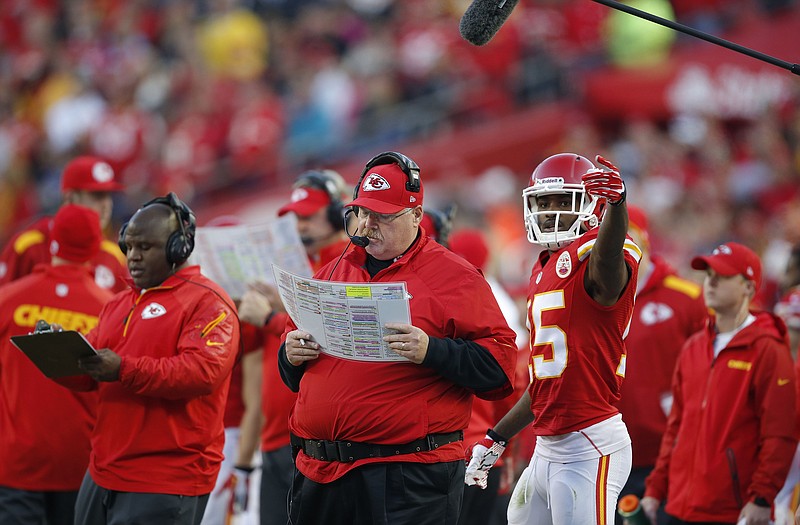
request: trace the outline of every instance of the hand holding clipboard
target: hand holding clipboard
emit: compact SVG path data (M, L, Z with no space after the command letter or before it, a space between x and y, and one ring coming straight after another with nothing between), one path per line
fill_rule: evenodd
M27 335L10 337L12 343L18 348L49 378L55 378L87 374L87 371L79 367L79 359L98 355L96 351L80 332L74 331L56 331L44 321L39 321L34 332Z

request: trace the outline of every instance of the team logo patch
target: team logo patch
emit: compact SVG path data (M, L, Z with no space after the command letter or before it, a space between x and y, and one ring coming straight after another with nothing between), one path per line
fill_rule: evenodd
M146 306L143 311L141 315L142 319L150 319L162 316L162 315L166 314L166 308L158 303L154 302Z
M305 200L308 196L308 191L304 188L296 188L292 193L290 198L291 202L296 202Z
M721 254L728 255L732 255L732 251L729 246L723 245L721 245L712 251L712 255L717 255Z
M568 251L566 251L561 254L556 262L556 274L561 278L566 278L571 274L572 270L572 263L570 255Z
M370 173L363 182L362 187L362 191L376 191L387 190L391 188L390 184L388 182L384 177L376 173Z
M112 181L114 177L114 173L113 170L109 164L104 162L97 162L92 168L92 178L96 181L100 183L104 183Z
M672 308L662 303L653 302L645 304L642 309L641 307L640 320L645 325L652 325L669 320L674 316L674 312Z
M68 284L60 283L56 285L55 290L55 294L59 297L65 297L69 294L69 288Z

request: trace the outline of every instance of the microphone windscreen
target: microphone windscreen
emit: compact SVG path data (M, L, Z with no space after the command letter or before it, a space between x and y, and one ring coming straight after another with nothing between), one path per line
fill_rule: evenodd
M461 36L472 44L480 46L487 44L499 30L511 13L519 0L474 0L461 18L459 28Z
M350 238L353 244L362 248L366 248L370 243L370 241L368 237L364 236L350 236Z

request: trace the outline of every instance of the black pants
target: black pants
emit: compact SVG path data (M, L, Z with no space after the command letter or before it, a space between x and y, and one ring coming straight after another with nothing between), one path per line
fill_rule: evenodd
M498 493L504 466L494 467L488 473L487 485L486 489L481 489L478 485L465 486L464 491L464 496L458 525L486 525L494 523L494 518L496 511L496 503L499 498ZM505 523L505 512L503 515L503 523Z
M56 525L72 525L74 520L74 508L78 491L32 491L22 490L6 487L0 487L0 524L7 525L29 525L33 524Z
M261 478L259 510L260 514L260 525L286 525L288 521L289 496L294 472L294 466L291 446L288 445L274 451L262 452L262 474Z
M134 493L113 491L97 486L87 471L78 495L75 511L75 525L199 525L203 516L209 495L189 496L148 493Z
M377 463L365 465L354 470L334 482L324 484L314 483L296 470L292 487L292 496L290 512L290 524L298 525L456 525L462 503L465 465L463 460L453 462L429 464L415 463Z

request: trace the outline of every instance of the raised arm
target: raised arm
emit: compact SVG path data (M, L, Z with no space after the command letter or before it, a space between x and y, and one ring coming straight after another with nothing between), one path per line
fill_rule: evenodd
M630 279L631 271L625 261L623 248L625 243L628 226L628 218L625 186L617 168L609 161L598 155L595 161L605 167L588 171L582 178L587 194L594 197L604 198L608 203L595 244L592 250L585 276L584 285L590 296L601 305L608 306L615 304Z

